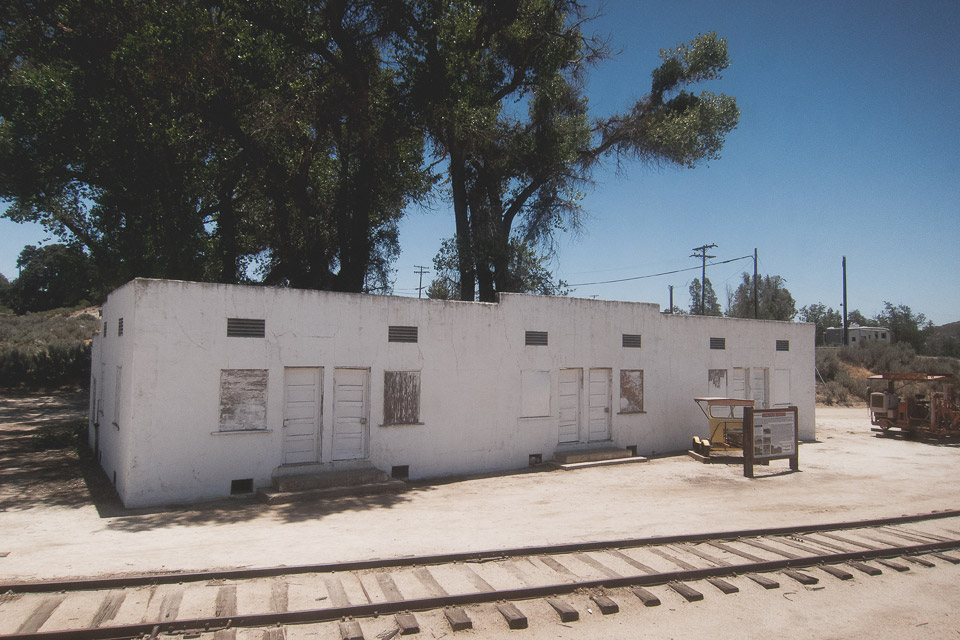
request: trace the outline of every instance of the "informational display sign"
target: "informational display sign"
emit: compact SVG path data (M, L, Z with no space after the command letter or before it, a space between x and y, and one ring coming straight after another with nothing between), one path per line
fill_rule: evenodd
M793 406L784 408L756 410L747 406L744 412L743 426L744 442L744 476L753 478L753 464L778 459L790 459L790 469L798 471L798 408Z

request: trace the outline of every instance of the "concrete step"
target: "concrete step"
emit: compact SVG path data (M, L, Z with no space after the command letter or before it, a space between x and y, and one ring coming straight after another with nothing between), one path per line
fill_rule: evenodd
M400 480L392 479L370 483L323 487L289 491L265 490L261 489L256 492L260 501L271 505L313 501L327 499L346 497L359 497L382 494L403 492L406 488L406 483Z
M608 466L634 463L647 462L648 458L641 456L633 456L626 458L621 458L574 463L561 464L555 461L551 461L546 464L558 469L567 470L572 470L603 466Z
M621 449L610 447L602 447L604 448L586 449L554 453L553 462L561 465L594 462L612 460L633 457L633 453L627 449Z
M390 477L383 471L371 466L367 467L299 474L277 476L273 478L272 487L275 492L288 492L337 487L367 485L386 481Z

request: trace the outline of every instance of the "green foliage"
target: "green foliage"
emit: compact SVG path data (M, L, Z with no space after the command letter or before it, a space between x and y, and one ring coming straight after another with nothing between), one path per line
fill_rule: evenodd
M99 319L86 314L73 317L62 315L56 312L30 313L22 316L0 315L0 388L23 388L32 389L71 386L84 387L89 384L90 370L90 338L99 325Z
M757 305L757 317L761 319L790 321L797 315L794 299L785 286L785 282L779 275L758 277L756 283L758 304ZM727 316L742 318L754 318L754 279L750 274L744 273L742 281L733 294L728 305Z
M422 166L423 138L385 45L390 30L383 20L389 4L354 0L318 5L295 2L216 2L146 3L133 0L63 0L47 3L12 0L2 8L0 118L0 199L11 203L5 214L12 221L38 221L66 242L83 244L111 286L138 276L238 282L255 263L268 283L358 291L382 279L397 251L397 221L410 200L421 197L430 184Z
M842 313L820 303L815 303L807 306L801 307L798 313L798 319L803 322L813 323L816 327L815 340L815 346L822 346L824 343L825 329L832 327L842 326Z
M908 344L918 353L925 353L925 331L929 330L932 324L922 313L914 314L908 305L895 305L885 301L883 310L874 318L878 324L891 330L894 342Z
M9 306L20 313L42 311L79 305L83 301L100 297L99 292L94 296L97 281L96 268L90 259L79 247L59 244L37 247L29 245L22 250L17 263L20 273L17 279L9 285L6 297Z
M510 291L514 292L544 295L564 296L570 294L564 281L555 281L552 274L546 266L546 259L536 253L532 247L514 240L510 244L511 255L508 259L511 277L517 278ZM460 289L458 266L457 244L456 239L443 240L440 250L433 260L435 276L427 289L427 296L432 299L456 299Z
M722 311L715 292L708 277L703 280L705 284L702 290L700 280L695 277L689 288L689 292L691 300L690 309L690 315L723 316Z
M41 451L62 449L69 448L73 449L83 445L86 438L88 426L86 422L80 421L68 426L43 426L32 437L32 448Z

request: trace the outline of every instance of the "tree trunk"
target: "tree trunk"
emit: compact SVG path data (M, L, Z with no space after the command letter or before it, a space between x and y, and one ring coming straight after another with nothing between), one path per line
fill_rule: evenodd
M467 197L465 159L462 151L457 145L451 145L450 152L450 172L456 227L458 262L458 267L460 278L460 299L466 301L475 301L476 275L474 267Z

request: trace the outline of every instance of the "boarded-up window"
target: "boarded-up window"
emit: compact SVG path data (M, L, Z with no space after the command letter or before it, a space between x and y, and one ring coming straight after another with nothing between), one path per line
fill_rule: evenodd
M549 370L523 370L521 374L521 417L544 417L550 415L551 379Z
M384 371L384 424L388 425L407 424L419 424L420 392L420 371Z
M219 431L232 431L266 429L267 386L268 372L264 369L221 369L220 394Z
M621 370L620 383L620 413L635 413L644 411L643 398L643 370Z
M241 318L227 318L227 336L232 337L265 338L265 319Z
M708 369L708 383L707 396L725 397L727 394L727 369Z

